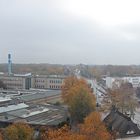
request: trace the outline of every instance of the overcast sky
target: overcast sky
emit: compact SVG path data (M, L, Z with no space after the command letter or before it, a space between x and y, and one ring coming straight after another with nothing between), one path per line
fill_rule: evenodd
M7 54L10 53L12 54L12 58L14 63L42 63L75 64L83 63L86 64L140 64L140 0L0 0L0 63L7 63Z

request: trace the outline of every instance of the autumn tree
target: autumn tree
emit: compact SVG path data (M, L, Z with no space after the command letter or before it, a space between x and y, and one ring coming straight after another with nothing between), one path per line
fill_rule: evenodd
M49 129L44 136L46 137L46 139L50 140L54 140L58 139L59 140L63 139L71 134L69 134L70 132L69 127L65 125L65 126L62 127L58 129Z
M0 135L0 140L3 140L3 136L1 132Z
M80 127L80 134L85 135L87 140L102 140L102 139L106 140L110 140L111 138L111 137L106 128L104 124L101 120L101 115L97 112L93 112L85 118L84 122Z
M65 80L64 85L62 91L62 95L64 102L68 105L69 111L71 115L72 122L75 123L79 123L83 122L83 119L90 113L95 109L95 98L93 94L92 94L88 85L85 80L81 79L77 79L76 77L70 77Z
M80 82L80 85L83 81L78 79L74 76L73 76L66 78L64 81L64 85L62 87L62 97L64 101L64 103L68 103L68 105L70 101L71 103L71 99L72 97L70 91L70 89L74 86L79 84Z
M66 125L61 128L57 129L50 129L43 134L41 140L104 140L111 140L111 136L110 135L105 127L105 126L101 120L101 117L99 113L95 112L92 113L86 117L83 124L78 125L76 130L70 130L68 126L66 126Z
M68 126L64 125L66 126L61 127L63 128L55 129L50 129L48 130L44 133L42 133L40 140L87 140L85 136L78 133L70 130Z
M112 89L108 90L108 102L109 100L108 104L104 104L107 105L108 105L109 109L113 106L114 106L119 109L120 112L125 113L129 113L131 117L132 116L133 116L136 106L137 108L138 103L136 99L132 85L129 83L122 83L119 88Z
M33 130L28 124L20 123L15 123L9 126L5 129L5 139L8 140L32 140L33 134Z

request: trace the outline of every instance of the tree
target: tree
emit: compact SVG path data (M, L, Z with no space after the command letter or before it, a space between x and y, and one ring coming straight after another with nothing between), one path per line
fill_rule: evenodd
M66 127L66 125L61 128L57 129L50 129L44 133L43 132L41 140L102 140L102 139L106 140L110 140L111 138L111 137L104 125L102 121L101 123L101 117L99 113L95 112L94 112L85 118L85 119L84 123L77 126L77 127L76 131L72 130L71 131L67 125Z
M101 139L107 140L111 139L111 137L102 121L101 122L101 117L99 113L97 112L93 112L85 118L84 122L80 127L80 134L85 135L87 140L103 140Z
M43 132L40 140L87 140L85 136L80 134L76 132L71 131L68 126L64 125L66 126L61 127L63 128L55 129L50 129L44 133Z
M75 76L71 76L67 78L66 78L64 82L64 85L62 87L62 97L64 101L64 103L69 104L70 101L71 103L71 96L72 98L71 94L73 93L70 93L70 89L74 86L80 84L82 84L83 80L80 80L75 77Z
M0 132L0 140L3 140L3 136Z
M135 97L135 96L132 85L129 83L122 83L119 88L113 89L112 90L108 90L108 100L109 100L108 104L104 104L106 105L110 108L109 109L113 106L114 106L119 109L120 112L130 114L130 116L133 116L134 114L135 108L137 107L138 103Z
M77 87L75 90L76 93L78 93L74 96L73 97L70 104L69 109L73 122L74 121L79 123L83 122L83 119L90 113L95 110L95 101L92 96L90 96L88 92L82 87Z
M64 100L64 102L68 105L70 114L71 114L71 118L73 123L79 123L83 122L84 118L90 113L95 110L95 105L96 103L94 95L90 92L90 89L87 83L82 79L78 79L75 77L70 77L65 80L64 85L62 91L62 96Z
M9 126L5 129L5 139L8 140L32 140L33 134L33 130L28 124L20 123L15 123Z

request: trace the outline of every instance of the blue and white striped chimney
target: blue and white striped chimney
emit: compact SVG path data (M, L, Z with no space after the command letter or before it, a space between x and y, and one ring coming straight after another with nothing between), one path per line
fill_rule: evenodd
M11 54L8 54L8 75L10 76L12 73L12 65Z

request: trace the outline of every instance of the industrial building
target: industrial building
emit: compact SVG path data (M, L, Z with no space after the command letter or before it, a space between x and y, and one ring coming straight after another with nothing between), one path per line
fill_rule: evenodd
M67 120L67 111L62 107L58 107L54 106L47 104L49 105L32 105L34 104L26 105L24 104L18 107L12 109L14 110L7 110L4 112L0 112L0 124L17 122L25 122L32 125L37 125L41 126L43 125L52 126L56 126L63 122L66 122ZM0 111L3 110L0 106ZM9 107L4 107L6 108L10 107L8 106Z
M27 74L23 75L18 74L20 75L16 74L17 75L13 74L9 75L3 74L0 75L0 80L6 85L7 89L30 89L31 87L31 77L32 79L31 75Z
M54 90L38 91L34 91L36 90L32 91L27 94L20 94L16 95L15 99L16 98L17 98L21 100L23 102L37 104L52 103L61 102L62 98L61 100L61 91L59 90Z
M64 82L65 76L59 75L34 75L36 76L32 76L32 88L43 89L61 89Z
M8 54L8 74L2 73L0 73L0 80L6 85L7 89L28 89L32 88L37 89L53 89L57 90L61 89L64 82L64 79L67 78L63 75L32 75L31 73L23 74L16 74L12 73L12 65L11 54Z
M54 104L52 103L60 102L62 101L61 94L61 90L39 90L33 89L35 90L0 90L0 106L4 103L8 103L8 104L10 103L11 105L11 99L13 104L13 102L17 102L16 103L24 102L32 104L32 103L35 104L40 104L49 103Z
M49 126L56 126L62 123L67 121L68 117L67 109L61 106L57 106L50 103L55 102L56 102L56 99L60 99L61 97L61 92L57 90L48 90L44 91L34 90L29 91L25 90L18 91L10 90L0 90L0 126L3 127L8 125L14 122L25 122L31 125L40 126L46 125Z
M0 74L0 80L6 85L7 89L28 89L32 88L37 89L54 89L58 90L61 89L64 82L65 76L57 75L40 75L42 76L36 75L26 74L22 75L24 74L14 74L8 75L4 74Z
M0 89L0 126L3 127L8 125L14 122L25 122L31 125L36 126L41 126L45 125L50 126L56 126L62 123L67 122L68 118L67 108L60 106L53 105L55 104L62 101L61 96L61 89L64 82L65 76L59 75L32 75L31 73L23 74L16 74L12 73L12 63L11 56L12 55L8 54L8 73L0 73L0 80L6 85L7 89Z

